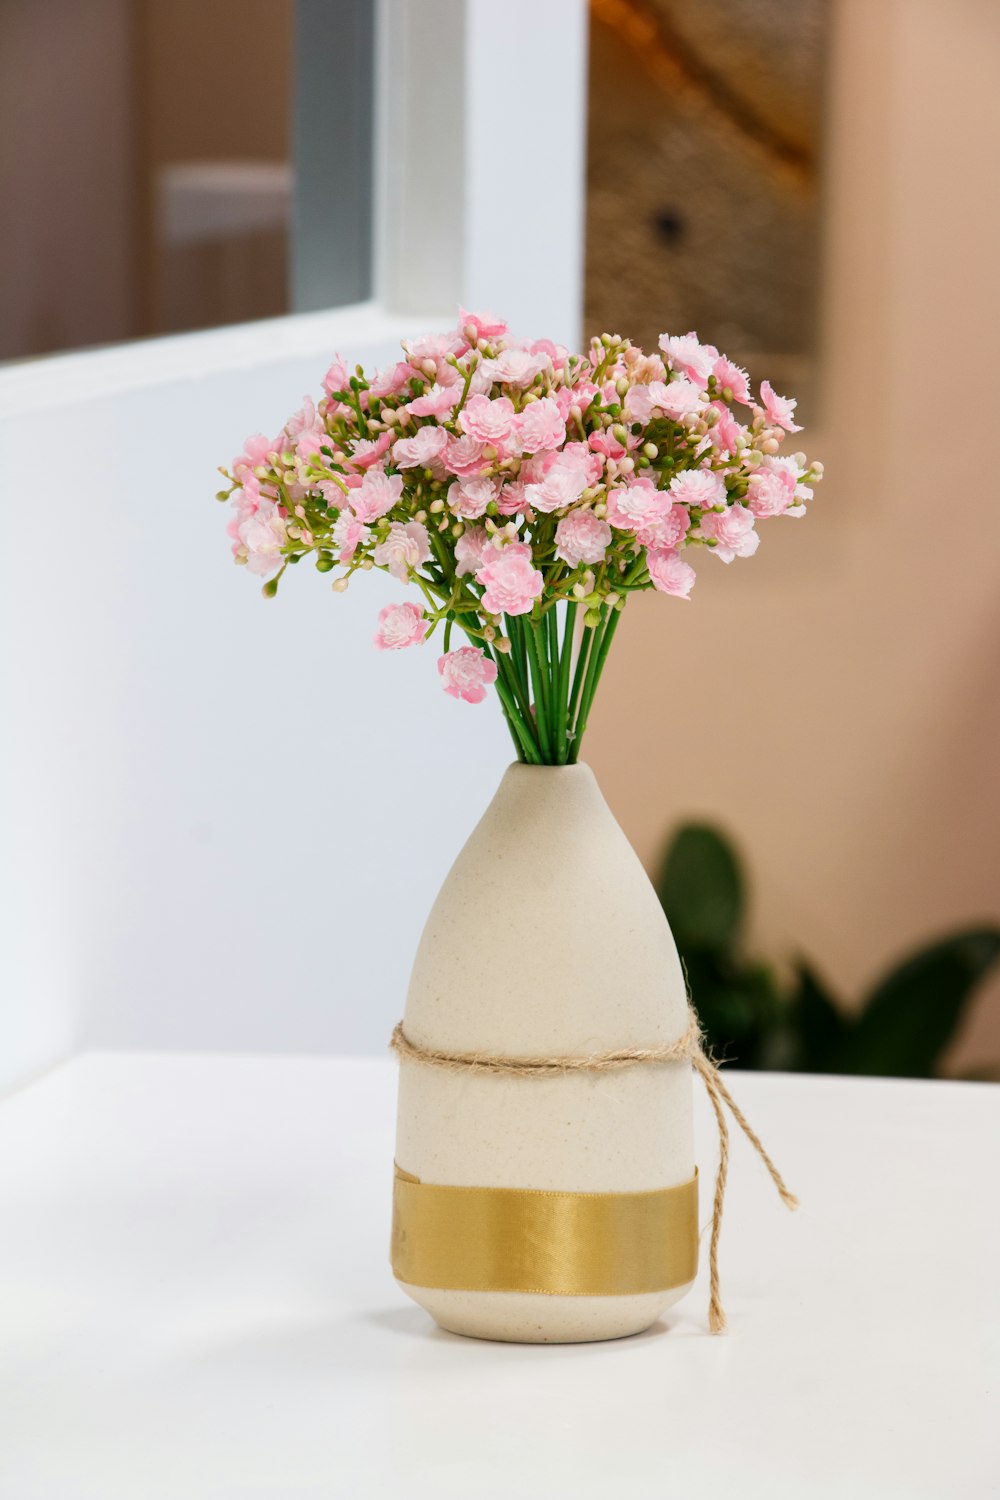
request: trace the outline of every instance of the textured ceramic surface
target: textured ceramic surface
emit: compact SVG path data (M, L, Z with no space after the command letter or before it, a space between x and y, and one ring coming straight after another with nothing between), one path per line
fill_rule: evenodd
M419 1045L454 1051L565 1055L670 1043L687 1027L686 989L676 947L648 878L585 765L551 768L514 764L506 771L494 799L455 862L430 913L416 956L405 1011L406 1034ZM537 1079L470 1075L403 1061L400 1074L396 1162L406 1171L433 1183L603 1192L657 1189L688 1181L694 1172L691 1071L687 1063ZM443 1327L472 1336L527 1342L597 1340L644 1330L689 1288L636 1296L579 1297L435 1290L403 1286Z

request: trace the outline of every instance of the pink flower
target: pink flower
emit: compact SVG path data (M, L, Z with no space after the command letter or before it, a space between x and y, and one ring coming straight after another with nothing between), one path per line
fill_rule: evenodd
M553 466L558 465L565 461L571 461L581 468L588 485L595 485L601 482L603 474L603 464L600 455L594 452L588 444L581 441L566 442L561 452L546 454L542 461L543 475L547 475Z
M742 436L746 433L746 428L736 421L728 406L721 402L714 402L711 407L720 414L718 420L709 428L709 437L713 446L718 452L731 455L736 453Z
M802 431L801 427L795 424L793 416L797 404L796 400L782 397L776 394L768 381L763 381L760 388L761 400L768 419L771 424L791 433Z
M522 450L530 454L557 449L564 443L566 435L565 421L556 402L549 396L527 405L516 419L516 433Z
M540 351L530 352L525 349L508 348L491 360L485 361L483 367L492 382L523 389L531 385L539 374L552 371L552 363L548 354Z
M701 397L698 387L681 375L668 383L660 382L652 382L648 388L652 405L664 412L667 416L676 419L694 412L701 406Z
M482 443L501 449L514 430L515 410L512 401L507 397L501 397L491 400L487 395L477 395L469 399L459 416L459 424L467 435Z
M599 388L592 382L586 379L581 379L571 388L565 391L572 398L569 404L578 406L582 413L588 408L595 395L599 394ZM554 394L555 399L559 399L559 389Z
M390 526L388 534L374 549L373 556L376 565L387 567L390 574L403 582L408 582L411 569L417 568L431 556L427 528L420 522L412 521L407 523L394 522Z
M705 389L715 361L719 356L719 351L712 346L702 346L694 332L681 337L673 337L663 334L659 340L659 346L673 369L695 384L701 390Z
M664 515L655 515L638 529L636 536L640 544L645 547L660 550L673 549L680 543L690 527L691 519L687 508L680 504L673 504Z
M588 509L578 509L571 511L558 522L555 535L556 543L555 555L574 567L584 564L595 565L604 561L607 549L612 540L611 527Z
M333 542L338 549L338 560L345 564L352 560L358 548L366 543L369 535L369 527L363 524L347 509L340 513L332 529Z
M287 543L286 524L274 502L266 499L261 499L256 509L242 520L237 527L237 543L236 556L245 562L250 572L267 580L278 572L283 562L282 549Z
M788 507L784 514L794 516L805 514L805 506L801 502L812 499L814 490L800 482L805 471L800 465L799 460L805 461L802 454L786 457L768 456L763 459L759 472L765 469L777 475L785 485L792 497L797 503Z
M314 455L322 445L328 445L330 440L312 397L306 395L302 410L288 420L284 430L298 456L303 458Z
M639 384L630 386L624 399L624 411L627 421L632 422L648 423L652 416L654 404L651 385L645 384ZM655 382L659 388L663 388L663 382Z
M487 687L495 681L497 676L497 667L494 662L486 658L482 650L468 645L440 657L438 661L438 669L444 680L443 684L445 692L457 699L472 703L479 703L485 699Z
M524 490L525 501L535 510L548 513L569 507L579 500L589 480L585 465L578 456L564 451L553 456L553 461L547 465L541 482L526 484Z
M709 509L726 503L726 491L723 479L720 475L704 469L688 469L677 474L670 480L669 493L675 502L704 509Z
M416 417L428 417L443 418L451 413L461 396L461 385L443 386L436 383L424 394L404 405L402 409Z
M392 434L387 430L379 435L377 439L360 439L354 442L348 460L349 464L355 469L362 470L369 468L379 460L388 449L392 440Z
M334 391L343 391L349 389L350 375L345 362L338 353L323 379L323 388L329 398Z
M442 461L444 469L453 475L465 477L480 474L490 463L483 455L485 443L468 435L449 439Z
M455 543L456 576L460 577L475 573L482 563L484 549L491 545L489 535L483 526L475 526L466 529Z
M384 371L376 371L369 388L369 395L374 398L383 399L401 393L415 373L409 362L398 362Z
M436 460L440 458L448 442L448 434L444 428L434 425L427 425L419 428L412 438L404 438L396 441L392 450L393 461L398 468L432 468Z
M481 477L479 478L465 478L451 484L447 493L447 503L453 513L465 519L476 519L485 514L488 505L496 499L497 485L492 479Z
M399 500L403 487L403 478L398 475L388 475L383 469L371 469L366 472L360 485L350 490L349 504L359 520L368 524L388 513Z
M657 490L651 479L641 478L626 486L609 490L607 496L607 516L612 525L622 530L634 532L666 516L671 503L669 493Z
M783 514L792 507L795 499L795 477L785 468L762 467L750 475L747 496L747 507L756 518L768 518Z
M744 404L749 404L750 400L749 378L747 372L726 357L721 355L714 363L712 371L720 391L724 393L728 391L732 398Z
M241 487L235 490L231 497L231 506L236 514L234 520L238 524L255 513L265 498L259 481L253 473L246 471L244 475ZM236 534L233 529L229 534Z
M655 549L647 552L647 561L651 579L656 589L672 596L687 599L695 581L696 576L693 568L682 560L673 549L661 550Z
M261 434L256 434L246 439L243 452L234 459L232 466L234 477L241 481L245 475L252 472L255 468L266 464L268 453L274 451L282 445L277 441L272 442Z
M564 346L547 339L540 339L528 343L526 347L531 354L546 354L556 369L564 368L569 356L569 350Z
M477 582L485 588L481 605L486 612L498 615L504 613L514 616L529 612L543 588L543 574L533 567L531 547L523 543L513 543L500 550L492 547L487 549L476 575Z
M460 306L458 331L461 336L472 342L483 340L491 340L504 337L508 331L507 324L490 313L476 314L468 311Z
M506 516L513 515L524 511L528 506L526 495L526 483L521 479L505 483L500 490L497 501L499 514Z
M590 434L588 441L589 448L594 452L608 458L617 460L626 456L626 448L613 435L610 429L601 429Z
M457 332L447 334L430 334L414 340L403 340L402 346L412 363L418 366L429 360L435 364L444 363L449 355L456 355L461 352L464 346L464 339Z
M425 618L423 609L410 602L389 604L379 612L376 631L372 641L378 650L393 650L400 649L423 642L431 623Z
M722 561L728 564L736 557L750 557L756 552L760 539L754 528L754 516L743 505L735 504L720 512L711 511L701 518L700 529L702 535L715 540L717 545L711 549Z

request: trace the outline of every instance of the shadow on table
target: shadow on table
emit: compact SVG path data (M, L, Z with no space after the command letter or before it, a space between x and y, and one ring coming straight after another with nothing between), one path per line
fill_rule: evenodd
M360 1315L360 1321L376 1325L404 1337L424 1341L447 1342L462 1345L498 1344L510 1348L523 1348L556 1347L563 1348L586 1347L586 1344L561 1343L548 1346L475 1338L450 1332L439 1327L422 1309L413 1306L367 1312ZM647 1330L616 1340L595 1341L618 1345L643 1343L669 1334L673 1325L667 1317L660 1319Z

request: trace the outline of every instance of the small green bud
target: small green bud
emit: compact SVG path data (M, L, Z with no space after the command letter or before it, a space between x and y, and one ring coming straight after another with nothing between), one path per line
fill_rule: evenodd
M585 614L584 619L584 623L587 628L595 628L600 625L601 621L600 609L588 609Z
M262 586L261 593L264 598L272 598L276 596L278 589L278 582L277 578L270 579Z
M335 565L333 557L328 554L320 554L316 559L316 570L322 573L326 573L332 570Z

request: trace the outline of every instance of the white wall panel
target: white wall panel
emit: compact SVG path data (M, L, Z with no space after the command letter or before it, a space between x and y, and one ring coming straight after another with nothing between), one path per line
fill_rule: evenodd
M437 638L425 652L377 653L370 644L377 609L401 584L367 575L340 597L307 563L287 572L277 600L264 601L257 581L231 563L215 465L229 461L249 431L275 432L306 391L317 392L333 347L365 363L391 360L401 326L356 308L313 321L325 347L307 347L308 319L275 326L288 347L282 354L259 328L255 363L246 344L236 368L225 368L221 340L242 340L249 330L204 335L0 373L5 461L23 475L11 504L4 600L7 666L5 863L7 880L0 1035L0 1082L9 1082L75 1046L379 1051L400 1011L413 950L436 888L511 757L496 705L469 706L443 695L436 670ZM176 367L189 373L158 381L153 372Z

